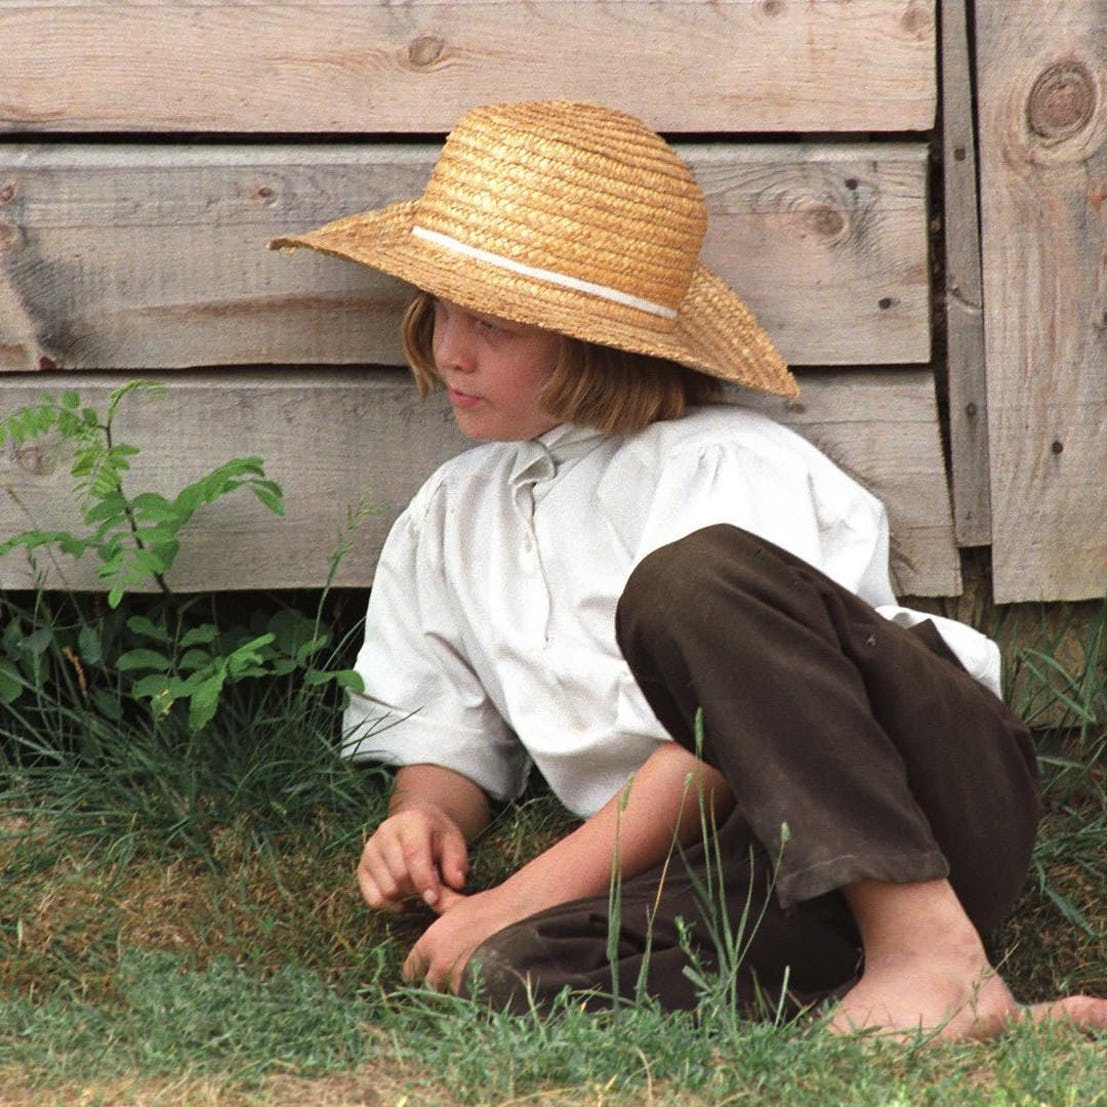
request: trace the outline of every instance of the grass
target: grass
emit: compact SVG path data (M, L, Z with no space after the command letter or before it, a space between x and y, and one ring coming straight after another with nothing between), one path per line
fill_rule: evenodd
M6 757L0 800L0 1104L365 1104L876 1104L1055 1105L1107 1102L1102 1086L1107 1043L1055 1029L1022 1027L1000 1043L919 1048L831 1038L813 1020L787 1025L739 1023L710 1000L696 1014L662 1014L647 1003L597 1015L567 1001L546 1019L492 1013L474 1004L401 987L398 965L428 916L377 917L363 909L351 876L362 835L381 817L387 792L385 773L347 766L333 752L336 703L331 689L304 700L279 680L240 687L199 735L133 711L109 726L77 701L44 689L35 703L0 707L0 742ZM1019 910L991 945L1016 993L1029 1000L1072 988L1107 994L1107 763L1103 756L1107 695L1103 637L1107 608L1081 604L1068 622L1034 625L1034 611L1007 611L994 629L1023 646L1009 676L1020 710L1038 726L1048 808L1033 872ZM502 812L474 855L473 885L489 885L565 830L568 819L548 795L539 790Z

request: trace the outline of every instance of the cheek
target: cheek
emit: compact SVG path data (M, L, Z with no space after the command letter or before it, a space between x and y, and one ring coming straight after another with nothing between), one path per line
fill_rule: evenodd
M530 400L533 407L542 408L543 395L553 372L552 367L531 376L524 393Z
M429 356L429 360L432 367L437 371L437 367L441 364L441 349L442 343L437 327L431 337L429 344L425 349Z
M532 364L541 365L542 369L534 373L533 380L533 386L536 393L540 393L547 385L554 373L559 363L561 351L560 340L553 347L544 349Z

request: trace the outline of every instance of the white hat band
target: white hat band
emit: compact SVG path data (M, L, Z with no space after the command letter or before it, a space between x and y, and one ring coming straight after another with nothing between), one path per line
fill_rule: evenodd
M616 289L538 267L534 267L471 245L439 232L416 225L410 230L413 236L433 243L451 251L462 254L512 272L573 290L587 293L611 302L622 304L665 319L674 320L678 315L677 311Z

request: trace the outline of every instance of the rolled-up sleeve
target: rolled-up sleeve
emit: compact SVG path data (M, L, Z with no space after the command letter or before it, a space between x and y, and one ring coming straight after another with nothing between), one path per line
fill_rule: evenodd
M357 761L381 761L393 765L434 764L462 773L495 799L504 800L520 794L530 765L525 751L492 703L466 658L456 614L441 561L441 520L436 517L436 488L426 486L395 523L382 550L370 595L365 640L355 665L364 682L365 693L352 693L344 721L343 754Z

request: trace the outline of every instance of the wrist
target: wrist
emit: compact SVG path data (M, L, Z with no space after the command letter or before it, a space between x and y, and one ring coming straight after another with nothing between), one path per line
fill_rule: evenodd
M489 802L482 789L462 774L440 766L425 764L403 766L398 772L389 805L389 816L411 810L421 811L433 817L444 818L461 832L466 841L471 841L490 821Z
M406 813L417 812L430 816L444 818L451 822L455 821L444 807L433 799L409 793L394 792L389 801L387 814L389 818Z

